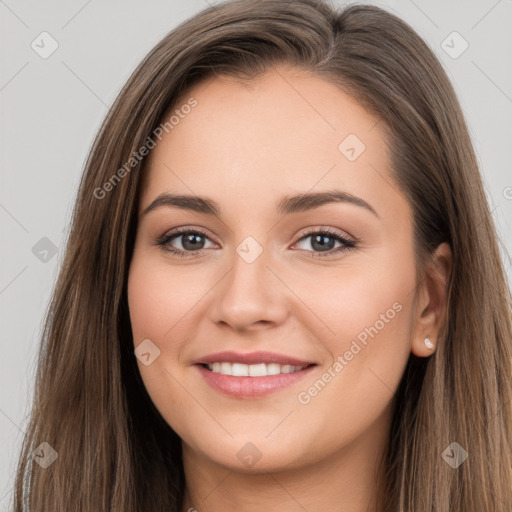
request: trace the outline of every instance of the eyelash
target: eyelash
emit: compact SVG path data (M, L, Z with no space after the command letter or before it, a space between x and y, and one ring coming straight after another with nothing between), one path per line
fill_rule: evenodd
M342 243L342 246L325 252L307 251L306 252L312 253L314 258L322 258L331 256L337 253L359 247L357 243L342 236L338 233L328 228L322 228L315 231L303 232L301 233L297 242L316 234L326 235ZM178 228L174 231L159 238L154 245L160 246L162 250L169 252L178 257L190 257L191 254L198 255L208 249L203 249L196 251L183 251L172 247L168 245L172 239L177 238L181 235L192 234L202 235L206 238L209 238L205 232L198 228L194 229L184 228Z

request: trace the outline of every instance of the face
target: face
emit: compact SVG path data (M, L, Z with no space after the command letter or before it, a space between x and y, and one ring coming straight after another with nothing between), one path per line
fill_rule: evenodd
M219 76L196 85L182 97L175 110L194 97L198 104L182 114L151 152L147 178L141 197L136 242L129 272L128 299L138 366L148 393L162 416L183 440L183 449L213 463L237 470L260 471L309 465L357 443L369 444L388 431L391 403L411 351L414 323L415 273L411 207L392 179L384 125L332 84L294 69L275 68L247 85ZM177 200L174 196L199 196L207 202ZM304 194L316 194L306 202Z

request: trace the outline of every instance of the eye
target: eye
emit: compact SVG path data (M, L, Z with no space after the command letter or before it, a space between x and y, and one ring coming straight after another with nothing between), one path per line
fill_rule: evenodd
M205 247L205 240L209 240L209 239L204 231L197 229L182 229L178 228L172 232L163 236L157 241L156 245L160 246L162 249L175 255L181 257L191 256L191 253L200 253L208 247ZM171 244L172 242L176 243L177 241L180 247L176 247Z
M356 242L348 239L338 233L327 228L323 228L316 231L311 231L305 234L302 232L301 237L297 243L299 244L310 239L310 241L305 244L306 248L302 247L302 249L312 253L312 257L323 257L332 256L341 252L352 249L357 247ZM336 243L341 245L335 248ZM309 246L312 250L311 252L307 247Z

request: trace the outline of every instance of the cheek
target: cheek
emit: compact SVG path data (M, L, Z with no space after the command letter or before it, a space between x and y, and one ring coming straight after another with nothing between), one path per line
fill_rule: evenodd
M170 267L155 259L135 252L130 267L128 282L128 301L134 346L134 350L148 338L158 349L158 354L147 366L137 357L137 364L145 387L154 404L169 424L179 432L185 428L179 428L180 421L173 412L185 410L190 406L187 396L178 383L182 381L180 362L181 349L190 335L187 315L199 298L197 293L192 293L194 286L178 271L172 271Z
M409 325L408 310L408 303L412 296L410 292L411 286L409 277L405 274L397 272L387 271L382 278L360 274L345 280L345 286L343 291L332 296L330 303L338 312L334 325L335 331L340 333L342 340L357 340L369 348L371 340L379 340L379 346L384 350L388 350L390 341L396 349L396 343L406 342L406 338L401 336L397 333Z
M366 261L342 268L336 276L315 277L315 287L311 288L314 282L304 278L299 292L306 303L315 305L315 313L328 328L316 329L323 334L320 339L332 359L319 379L304 384L299 401L307 409L312 418L320 417L328 410L334 424L347 425L348 420L354 429L370 423L390 402L398 386L410 353L410 333L413 293L415 285L415 267L408 251L404 247L400 259L394 251L387 254L381 254L371 262ZM332 435L334 443L337 433L334 429L325 432L327 436Z
M162 344L166 339L175 338L175 331L187 323L187 317L201 297L201 283L190 269L193 267L181 267L173 268L160 259L138 257L134 256L130 269L128 284L128 300L135 345L145 338L153 338L157 344Z
M146 254L142 250L135 252L130 267L128 282L128 301L134 349L147 338L158 347L159 355L148 367L137 359L141 375L152 398L156 399L162 390L162 383L166 383L164 387L168 390L168 386L175 386L176 393L172 396L178 400L182 393L179 384L171 377L175 375L179 378L187 369L189 362L183 350L198 337L196 333L200 324L199 319L204 318L207 313L205 309L205 297L218 278L206 266L201 273L192 265L172 265L161 255Z
M319 269L315 272L303 272L286 275L288 282L293 282L294 293L308 308L304 308L303 314L295 313L309 330L315 330L332 354L345 350L352 340L357 339L363 342L380 336L381 344L389 338L392 332L409 326L410 322L409 304L414 297L415 277L415 269L405 257L399 261L391 257L380 254L374 257L349 260L335 269ZM407 342L406 337L396 335L397 342Z

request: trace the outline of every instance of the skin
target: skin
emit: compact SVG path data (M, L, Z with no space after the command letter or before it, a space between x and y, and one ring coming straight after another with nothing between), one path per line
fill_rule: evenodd
M183 460L187 484L183 511L267 510L294 511L381 511L376 495L379 464L388 439L394 395L411 352L423 358L434 353L423 344L427 334L435 344L445 308L445 287L451 268L450 246L442 243L435 252L439 268L429 267L426 281L417 283L413 249L411 206L392 180L384 125L336 86L291 67L276 67L246 86L232 79L217 77L198 83L183 96L179 106L193 96L199 104L161 139L150 155L150 165L140 200L138 229L129 274L128 297L135 348L147 338L159 348L160 354L148 367L137 360L146 389L158 410L183 441ZM223 350L246 352L268 350L318 363L311 375L297 383L263 398L251 399L228 397L208 386L192 363L195 358ZM284 195L340 189L366 200L379 216L355 204L333 202L308 211L278 216L275 205ZM398 302L401 307L350 361L306 405L298 400L299 393L308 390L358 338ZM207 196L219 204L221 218L166 205L143 215L145 208L162 192ZM200 239L203 249L178 258L154 244L159 238L180 226L205 230L208 237ZM316 234L322 226L359 243L356 248L333 252L343 244L336 242L330 256L314 258L314 252L323 254L311 237L300 239L303 230ZM337 147L352 132L367 148L351 163ZM263 251L253 263L247 263L235 250L248 235L256 239ZM262 455L251 468L236 455L250 441ZM177 236L168 245L184 251L184 237Z

